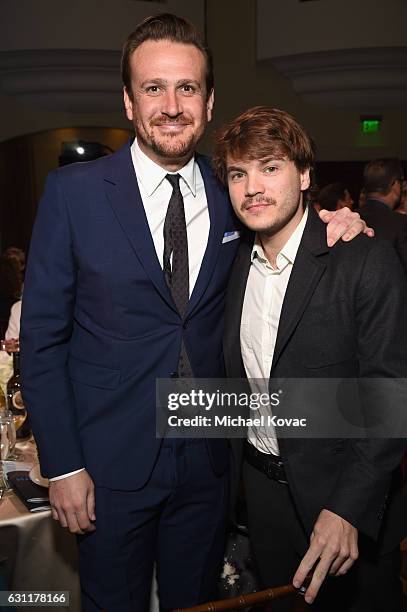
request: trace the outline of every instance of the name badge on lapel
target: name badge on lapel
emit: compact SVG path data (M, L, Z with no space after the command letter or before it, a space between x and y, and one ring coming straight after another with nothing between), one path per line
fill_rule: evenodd
M230 232L225 232L222 240L222 244L238 239L240 237L241 233L240 231L228 231Z

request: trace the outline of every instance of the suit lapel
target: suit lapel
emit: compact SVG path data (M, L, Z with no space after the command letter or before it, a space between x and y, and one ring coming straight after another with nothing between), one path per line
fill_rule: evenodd
M227 215L228 211L227 194L218 183L213 174L209 166L201 156L197 155L196 160L199 166L204 182L210 220L210 228L207 246L198 276L188 305L187 316L191 314L198 304L204 293L212 277L213 272L222 247L222 239L224 234Z
M277 336L273 357L272 370L276 365L284 349L305 311L319 281L325 270L326 266L323 255L329 253L326 241L326 225L318 217L314 210L310 208L306 227L299 247L285 295L281 312Z
M122 228L144 269L166 302L176 311L176 307L166 283L162 269L158 260L141 197L133 165L129 144L127 144L109 159L109 166L104 178L107 196L115 214ZM198 304L211 278L221 249L228 210L227 195L218 183L209 166L199 154L197 160L204 182L210 219L210 228L207 246L195 286L188 305L187 316L191 314Z
M172 309L177 310L164 278L163 272L158 259L140 194L132 160L129 143L109 159L109 168L104 177L107 196L124 233L129 241L146 273L164 299Z

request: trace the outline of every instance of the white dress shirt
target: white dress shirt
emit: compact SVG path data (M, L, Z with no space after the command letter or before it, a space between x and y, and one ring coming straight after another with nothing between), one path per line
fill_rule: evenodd
M131 155L139 187L141 197L159 263L163 268L164 237L163 232L166 213L173 189L169 181L165 178L167 174L177 174L181 175L180 188L183 197L187 232L189 269L189 293L191 294L195 285L206 249L209 235L210 219L204 183L199 167L193 156L183 168L176 172L170 173L157 164L142 152L135 138L131 146ZM50 479L52 482L78 473L86 468L81 469Z
M242 356L245 369L250 385L252 393L268 393L268 385L282 306L295 259L301 240L308 215L306 208L301 220L289 239L276 257L276 269L271 266L257 237L253 246L251 257L251 264L246 287L241 319L240 336ZM278 443L273 426L268 427L251 427L248 431L248 440L261 452L279 455ZM263 414L267 423L267 416L272 415L271 406L262 406L251 416L256 417Z
M183 197L187 232L189 268L189 289L191 294L197 279L208 241L210 223L208 207L203 179L198 165L193 156L183 168L174 173L170 173L157 164L142 152L135 138L131 148L131 154L143 204L159 262L163 268L164 237L163 233L165 217L172 192L172 186L166 178L166 174L177 174L181 175L180 188Z

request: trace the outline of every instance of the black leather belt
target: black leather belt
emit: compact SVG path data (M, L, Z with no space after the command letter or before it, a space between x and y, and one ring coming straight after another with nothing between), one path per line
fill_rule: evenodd
M270 478L282 484L288 484L283 462L281 458L271 454L266 454L259 451L251 444L246 440L244 451L244 457L247 462L255 468L265 474Z

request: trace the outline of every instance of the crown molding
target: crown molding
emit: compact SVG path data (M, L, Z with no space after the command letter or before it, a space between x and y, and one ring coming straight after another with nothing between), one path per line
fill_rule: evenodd
M119 112L122 106L121 94L122 86L120 76L120 51L110 50L51 49L0 51L0 93L6 95L15 97L19 102L47 110L72 113L100 113Z
M275 57L262 60L273 65L281 73L290 80L294 90L306 102L321 106L353 109L362 112L376 112L385 108L404 107L407 103L407 47L388 47L384 48L364 48L324 51Z

